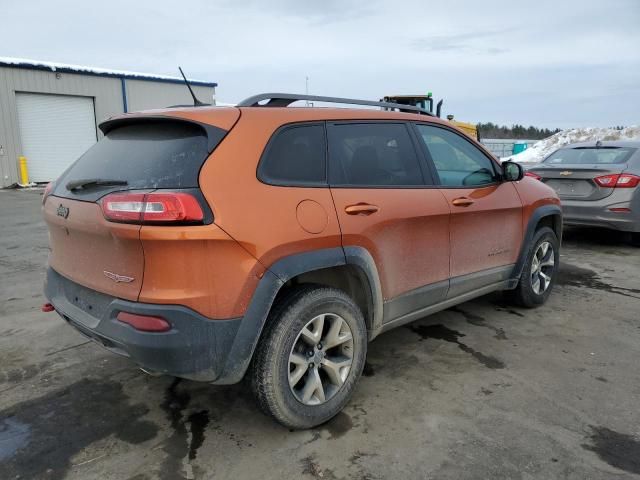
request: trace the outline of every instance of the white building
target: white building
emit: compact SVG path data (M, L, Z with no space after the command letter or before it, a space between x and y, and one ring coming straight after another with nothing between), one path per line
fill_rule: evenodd
M97 125L108 117L125 112L179 105L192 105L192 99L182 78L10 58L0 57L0 188L10 186L19 182L18 163L20 155L26 157L30 182L47 182L53 180L71 163L102 136ZM217 84L213 82L189 80L198 99L206 103L212 102Z

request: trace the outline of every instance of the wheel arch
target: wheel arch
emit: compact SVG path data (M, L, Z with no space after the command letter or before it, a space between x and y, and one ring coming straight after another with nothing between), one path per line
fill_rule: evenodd
M379 277L375 263L370 253L362 247L329 248L296 254L283 258L271 265L259 283L244 316L235 338L229 340L233 342L224 370L214 383L223 384L231 384L240 381L248 368L269 317L273 305L291 289L297 285L310 283L338 288L346 292L361 309L367 326L369 340L373 338L381 331L383 303Z
M351 246L347 247L322 250L295 255L278 261L269 269L281 279L283 283L274 299L274 303L296 285L305 284L315 284L340 289L349 295L362 311L370 335L381 327L383 302L379 277L375 263L370 253L362 247Z
M562 239L562 211L559 205L551 204L553 205L544 205L539 207L533 212L529 218L525 232L520 252L511 277L509 288L515 288L523 270L529 248L532 240L536 232L541 228L546 226L552 229L556 235L560 244Z

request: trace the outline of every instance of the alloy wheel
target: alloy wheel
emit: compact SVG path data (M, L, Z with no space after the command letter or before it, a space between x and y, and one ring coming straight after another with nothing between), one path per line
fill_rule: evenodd
M348 324L341 316L331 313L325 313L316 316L307 323L298 334L289 356L288 377L290 389L298 401L306 405L318 405L326 402L340 390L348 376L352 366L354 345L352 332Z
M549 287L555 266L555 256L553 247L550 242L546 241L540 244L536 250L532 260L531 271L531 283L533 291L538 295L544 293Z

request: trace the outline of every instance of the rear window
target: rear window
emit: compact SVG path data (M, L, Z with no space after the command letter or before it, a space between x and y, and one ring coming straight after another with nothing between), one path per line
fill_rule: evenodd
M274 185L326 185L326 152L324 128L323 124L307 124L301 125L288 126L277 132L267 147L258 169L258 176L263 182Z
M626 163L635 150L634 148L622 147L601 147L597 148L572 148L560 149L549 156L543 163L548 164L617 164Z
M126 181L127 185L116 189L197 188L200 169L208 156L208 142L207 133L200 126L186 122L159 121L121 126L112 130L103 138L89 149L73 164L65 171L56 184L55 194L67 196L71 194L65 186L71 182L94 179ZM72 193L82 196L82 191Z

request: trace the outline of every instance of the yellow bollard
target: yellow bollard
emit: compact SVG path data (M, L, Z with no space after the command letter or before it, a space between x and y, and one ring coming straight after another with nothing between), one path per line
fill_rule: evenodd
M27 165L27 160L25 156L20 156L19 159L19 166L21 182L19 183L22 185L29 185L29 179Z

